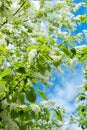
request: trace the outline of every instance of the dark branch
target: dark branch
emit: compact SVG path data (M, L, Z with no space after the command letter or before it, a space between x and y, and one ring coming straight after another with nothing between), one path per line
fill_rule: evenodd
M19 12L26 2L25 0L15 13L13 13L13 16L17 14Z
M35 20L33 19L37 18L37 16L33 17L30 17L22 22L26 22L30 20Z
M14 16L19 12L26 2L27 1L24 1L15 13L11 14ZM5 25L8 21L7 19L6 21L1 24L1 27Z
M3 26L9 21L7 20L0 25Z

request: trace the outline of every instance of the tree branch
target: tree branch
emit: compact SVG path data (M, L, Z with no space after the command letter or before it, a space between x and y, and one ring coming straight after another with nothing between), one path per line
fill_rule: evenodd
M17 10L16 12L12 14L14 16L19 12L26 2L25 0ZM8 21L7 19L6 21L1 24L1 27L5 25Z
M15 13L13 13L13 16L17 14L19 12L26 2L25 0Z
M9 21L7 20L0 25L3 26Z

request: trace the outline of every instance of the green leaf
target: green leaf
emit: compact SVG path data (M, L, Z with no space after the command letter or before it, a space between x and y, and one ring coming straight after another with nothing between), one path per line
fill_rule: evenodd
M0 81L0 85L5 85L7 83L4 81Z
M20 130L26 130L26 126L21 124L19 127Z
M21 94L18 94L18 99L23 105L24 103L25 97L23 93L19 93Z
M87 83L83 85L85 86L84 87L85 91L87 91Z
M37 15L38 19L39 18L43 17L44 13L44 10L40 9L39 8Z
M41 74L44 75L45 73L45 66L44 65L40 60L37 65L37 67L38 67Z
M41 48L41 52L49 52L50 48L48 46L44 45L42 45Z
M39 36L37 39L38 42L43 44L46 40L47 39L43 36ZM40 10L39 9L39 11L40 11Z
M4 128L4 125L1 121L0 124L0 129Z
M87 15L83 15L79 17L81 18L80 19L82 23L86 22L87 24Z
M38 46L36 45L32 45L28 47L27 50L38 49Z
M11 69L7 69L5 70L1 73L0 77L4 77L10 74L11 73Z
M33 88L31 88L27 91L26 92L26 97L29 102L35 102L36 100L36 94Z
M17 69L22 66L19 62L15 62L14 61L13 66Z
M1 58L0 56L0 63L3 59L2 56Z
M86 99L86 94L82 92L83 93L79 93L76 97L77 101L81 101Z
M44 5L44 0L40 0L40 7L41 9Z
M14 93L12 95L12 102L15 103L17 99L17 95L18 94Z
M46 108L44 108L45 116L47 117L45 117L48 122L50 118L50 111Z
M62 121L62 116L60 111L54 109L54 114L57 119L61 121Z
M11 110L11 118L15 119L18 115L16 111L17 110Z
M72 59L76 54L76 50L77 49L73 48L69 51L71 51L71 54L70 55Z
M40 95L43 99L48 100L45 94L42 90L38 89L38 91Z
M0 92L0 100L2 100L6 95L6 93L4 92Z
M1 53L5 54L6 52L5 46L6 47L3 43L1 46L0 44L0 53Z
M17 73L18 72L22 74L26 73L25 68L24 67L20 67L17 69Z

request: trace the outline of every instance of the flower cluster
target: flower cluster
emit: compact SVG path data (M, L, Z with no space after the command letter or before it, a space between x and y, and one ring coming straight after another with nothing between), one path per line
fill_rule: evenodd
M36 49L32 49L29 53L29 62L32 62L33 58L34 59L37 54L37 50Z
M47 101L43 101L41 104L45 107L51 107L55 105L55 101L53 100L49 100Z
M32 110L37 114L41 111L40 107L38 106L40 105L34 104L32 106Z

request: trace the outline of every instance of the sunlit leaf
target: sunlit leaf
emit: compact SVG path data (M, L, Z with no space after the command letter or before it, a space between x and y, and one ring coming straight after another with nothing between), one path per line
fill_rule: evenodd
M0 77L4 77L10 74L11 73L11 69L7 69L3 71L0 75Z
M43 99L48 100L46 95L45 92L41 91L43 90L38 89L38 91L40 95Z
M28 47L27 50L38 49L38 46L36 45L32 45Z

